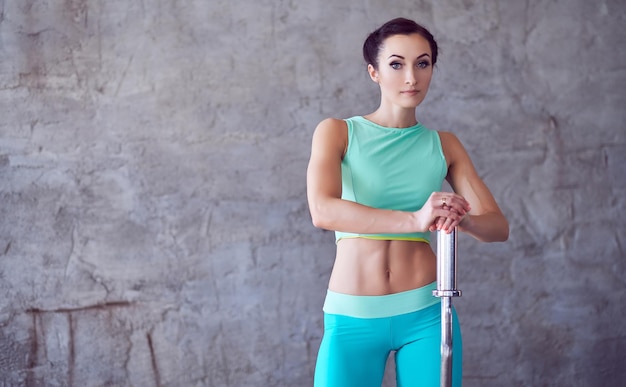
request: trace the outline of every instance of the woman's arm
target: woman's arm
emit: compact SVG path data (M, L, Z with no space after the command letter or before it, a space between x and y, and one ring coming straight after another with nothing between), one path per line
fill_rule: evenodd
M444 153L449 164L447 180L454 191L464 197L471 204L471 211L464 218L459 225L459 230L467 233L476 239L485 242L507 241L509 234L509 224L487 186L478 175L472 162L467 152L459 140L454 134L446 132L440 132Z
M467 201L460 196L447 193L433 193L425 205L417 212L407 212L372 208L354 202L341 199L342 184L341 179L341 162L348 145L347 125L344 120L328 119L320 123L313 134L311 155L307 171L307 196L313 224L317 227L330 230L357 233L404 233L428 231L430 227L438 217L447 217L456 225L469 209ZM445 209L441 207L441 198L445 195L449 207Z

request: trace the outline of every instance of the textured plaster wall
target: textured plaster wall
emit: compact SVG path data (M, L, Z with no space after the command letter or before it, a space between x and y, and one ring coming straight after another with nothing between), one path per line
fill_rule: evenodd
M438 38L442 52L428 98L417 117L430 128L455 131L512 223L508 243L485 245L460 236L459 286L464 296L455 300L464 328L465 386L620 386L626 378L625 204L626 184L626 3L616 0L560 0L322 1L250 0L244 1L0 0L0 386L310 386L323 325L321 309L334 249L333 234L312 228L306 204L305 173L312 131L320 119L368 113L376 107L378 95L361 62L360 47L366 34L388 18L403 15L422 21ZM384 385L393 385L391 368Z

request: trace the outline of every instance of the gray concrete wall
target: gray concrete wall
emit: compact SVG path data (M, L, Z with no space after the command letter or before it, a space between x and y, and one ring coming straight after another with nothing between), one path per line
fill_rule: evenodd
M417 117L430 128L453 131L460 137L512 223L508 243L485 245L461 235L459 285L465 295L456 301L465 333L465 386L619 386L626 377L625 229L626 159L626 4L620 0L330 1L0 0L0 386L310 386L322 328L322 305L334 249L333 234L312 228L306 204L305 173L312 131L320 119L368 113L377 106L377 88L368 80L359 50L366 34L388 18L403 15L422 21L437 37L443 51L428 98ZM384 385L393 386L391 369Z

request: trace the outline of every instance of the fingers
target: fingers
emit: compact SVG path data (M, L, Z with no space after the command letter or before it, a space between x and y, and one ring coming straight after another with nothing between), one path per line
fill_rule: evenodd
M442 230L449 233L461 222L463 218L471 209L468 201L459 194L448 192L436 192L431 195L431 197L434 201L433 205L436 207L438 202L440 209L435 211L438 218L435 219L434 225L436 230Z
M444 231L448 233L452 232L456 226L458 226L463 219L463 216L461 216L453 209L449 209L448 215L439 216L433 224L431 231Z
M432 216L432 224L428 227L431 232L443 230L448 233L452 232L457 225L462 221L464 217L471 209L469 202L462 197L462 196L452 192L433 192L430 197L428 202L430 209L430 216Z
M441 229L442 230L448 233L450 233L460 222L460 216L457 220L451 217L447 217L449 218L446 218Z
M433 205L436 207L438 205L443 209L453 209L462 216L471 210L469 202L459 195L454 193L443 192L432 193L431 197L434 201Z

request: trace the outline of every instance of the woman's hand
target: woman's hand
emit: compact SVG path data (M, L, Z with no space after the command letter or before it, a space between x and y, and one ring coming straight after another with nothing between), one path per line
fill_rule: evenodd
M415 213L419 220L420 224L424 225L424 229L431 231L443 230L449 233L459 224L471 209L469 203L462 196L455 193L447 192L433 192L422 208Z

